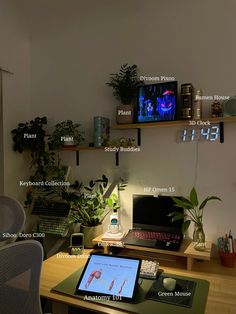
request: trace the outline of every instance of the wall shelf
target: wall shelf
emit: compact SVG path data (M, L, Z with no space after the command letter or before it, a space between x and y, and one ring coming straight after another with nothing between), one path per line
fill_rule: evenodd
M124 124L117 124L112 126L111 128L114 129L137 129L152 128L157 127L155 128L162 127L166 127L183 126L187 126L189 125L189 121L193 121L191 120L175 120L177 121L172 121L154 122L144 123ZM208 118L204 118L200 120L202 121L210 121L211 123L228 122L236 122L236 116L230 116L232 117L228 117Z
M61 151L72 151L76 152L76 165L79 166L79 152L82 151L104 151L104 147L98 147L82 146L70 146L66 147L63 147L58 150Z
M167 127L182 126L186 127L189 126L193 126L189 124L189 121L195 121L193 120L178 120L174 121L167 121L157 122L141 123L113 125L112 129L122 130L133 129L137 130L137 143L139 147L141 144L141 129L150 128L160 128ZM208 121L213 124L215 123L219 123L220 125L220 142L224 144L224 123L231 123L236 122L236 116L231 116L229 117L205 118L204 118L199 121Z
M177 120L175 121L154 122L146 123L123 124L117 125L117 124L112 126L111 129L116 130L122 130L133 129L137 130L137 143L139 147L141 144L141 129L150 128L161 128L165 127L184 126L190 126L189 123L190 120ZM229 117L207 118L205 118L200 121L209 121L212 123L220 123L220 142L223 143L224 141L224 123L231 123L236 122L236 116L233 116ZM63 147L58 150L61 151L72 151L76 152L76 165L79 166L79 152L82 151L104 151L104 147L77 146L69 146L67 147ZM115 153L116 166L119 166L119 152Z

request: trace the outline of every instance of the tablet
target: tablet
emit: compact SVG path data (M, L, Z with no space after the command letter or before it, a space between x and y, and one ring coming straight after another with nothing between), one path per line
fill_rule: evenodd
M94 300L97 298L88 298L88 296L100 296L99 299L122 301L130 302L134 300L135 294L137 287L139 273L141 264L141 260L137 258L99 254L93 253L95 254L91 254L86 264L76 287L75 293L85 295L86 299Z

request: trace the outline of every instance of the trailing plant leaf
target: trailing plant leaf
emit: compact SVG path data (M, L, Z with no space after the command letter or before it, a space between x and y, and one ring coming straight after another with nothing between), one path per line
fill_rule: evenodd
M213 200L217 200L222 201L219 197L213 196L211 197L207 197L201 204L199 208L200 210L204 208L206 205L208 201Z

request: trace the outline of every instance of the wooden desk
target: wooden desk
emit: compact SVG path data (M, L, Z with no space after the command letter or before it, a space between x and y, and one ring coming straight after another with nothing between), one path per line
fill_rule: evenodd
M185 270L172 267L164 267L161 263L160 267L166 272L178 275L189 276L204 279L210 281L210 287L207 305L205 314L235 314L236 304L236 268L226 268L220 265L219 261L213 259L207 263L201 262L197 262L194 264L191 272ZM41 277L40 290L41 296L52 301L53 307L53 314L68 314L68 305L84 309L89 309L99 313L124 314L125 312L109 308L109 306L105 306L81 300L64 295L51 292L51 288L58 284L80 267L86 263L86 255L84 258L78 257L72 257L65 253L58 253L47 260L43 262ZM85 254L89 254L92 250L85 250Z

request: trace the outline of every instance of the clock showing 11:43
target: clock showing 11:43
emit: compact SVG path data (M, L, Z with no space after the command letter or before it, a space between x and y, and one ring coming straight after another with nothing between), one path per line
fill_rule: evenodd
M222 136L222 127L220 123L216 123L218 124L214 124L206 126L189 126L184 128L179 132L178 133L178 137L177 141L180 142L185 142L204 141L208 141L212 143L219 142L223 143Z

